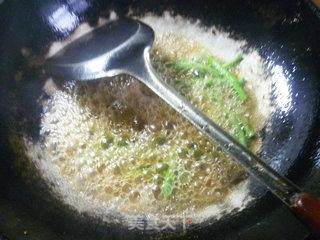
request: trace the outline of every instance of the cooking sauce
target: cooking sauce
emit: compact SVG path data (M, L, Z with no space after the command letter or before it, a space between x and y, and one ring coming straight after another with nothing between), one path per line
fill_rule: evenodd
M106 220L114 221L119 215L134 216L146 215L150 219L156 216L162 219L166 216L193 216L194 223L199 212L200 222L209 217L216 217L235 208L243 208L250 199L247 189L247 175L241 167L222 152L218 146L209 141L190 124L183 119L144 85L130 76L122 75L100 81L80 82L69 82L62 88L55 87L54 80L49 81L44 88L50 99L43 102L43 112L41 118L41 141L36 141L25 138L28 156L42 177L51 183L52 189L60 199L82 212L89 212L101 216ZM191 23L182 18L174 18L168 15L159 18L151 15L141 18L155 30L155 43L151 53L153 65L158 73L171 85L218 124L245 145L255 151L259 149L261 142L258 132L264 125L270 113L269 98L270 91L265 77L261 59L255 51L240 56L243 42L232 40L227 34L203 29L196 23Z
M94 83L78 83L66 90L58 90L54 92L42 118L43 149L49 162L54 161L60 173L76 190L102 202L109 202L123 212L174 214L188 210L199 210L213 204L220 203L239 182L246 178L244 170L221 151L218 146L210 142L141 83L131 77L124 75ZM192 58L203 55L205 51L200 45L174 35L162 36L161 42L172 41L171 45L179 46L179 49L166 49L156 44L152 54L155 67L165 79L221 126L234 135L243 128L249 128L254 133L252 120L257 114L254 103L249 96L244 102L239 98L231 86L218 77L208 76L198 77L197 69L177 70L173 65L182 58Z

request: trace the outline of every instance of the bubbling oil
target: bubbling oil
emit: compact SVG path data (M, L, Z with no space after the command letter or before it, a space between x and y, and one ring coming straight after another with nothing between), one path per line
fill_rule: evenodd
M104 80L105 81L70 84L65 89L52 91L50 102L46 103L41 125L41 133L43 137L42 148L47 161L51 161L58 167L60 177L65 179L76 191L104 204L112 204L119 212L130 214L139 213L169 215L202 210L209 206L223 202L230 192L247 176L243 169L222 152L219 147L208 140L139 81L129 76L122 75ZM221 85L219 91L223 97L222 101L213 102L208 99L199 85L191 83L191 89L185 96L217 123L232 134L233 128L224 112L224 108L247 120L256 131L259 126L253 121L259 115L251 98L241 104L230 87ZM200 44L172 34L157 36L152 56L155 67L167 82L174 85L176 79L190 78L190 73L177 74L169 67L161 64L163 59L173 59L200 54L206 50ZM169 194L164 194L164 185L168 183L168 171L171 175Z

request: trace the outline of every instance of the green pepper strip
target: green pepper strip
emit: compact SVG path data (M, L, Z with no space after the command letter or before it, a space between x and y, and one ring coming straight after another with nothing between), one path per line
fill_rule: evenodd
M237 79L237 77L228 70L229 69L225 67L216 61L213 57L208 57L209 63L215 70L217 72L226 79L236 92L242 101L246 100L247 96L243 88L243 81Z
M197 62L200 60L194 60L194 61L184 58L179 61L172 64L173 67L177 69L190 70L192 69L197 70L200 77L207 75L215 76L219 76L228 81L229 83L243 102L245 99L246 101L247 95L243 88L244 81L241 79L239 80L233 73L228 70L233 68L239 64L243 60L242 56L237 56L235 60L226 65L223 65L216 60L212 56L208 56L200 62Z
M169 167L166 171L164 177L163 185L162 186L162 191L165 198L168 199L172 196L173 191L174 183L176 179L176 177L172 168Z

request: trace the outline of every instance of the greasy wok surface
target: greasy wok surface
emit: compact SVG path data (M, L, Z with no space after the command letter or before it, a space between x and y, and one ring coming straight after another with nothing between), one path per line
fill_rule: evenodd
M165 1L161 2L147 1L121 2L83 1L34 1L29 3L4 1L0 6L0 89L1 93L0 104L1 163L0 168L0 233L14 239L22 239L26 235L33 239L100 239L149 237L137 231L130 233L118 226L107 225L98 220L85 215L80 215L73 210L62 204L48 192L46 184L32 179L26 182L16 164L15 149L9 148L7 136L15 123L19 122L19 128L30 136L38 137L40 110L37 100L41 93L43 78L41 74L41 62L50 42L67 37L81 22L88 21L94 25L99 16L108 16L109 10L114 9L120 14L126 15L130 8L135 14L143 14L148 11L160 15L165 9L192 19L199 19L207 26L216 25L222 29L233 32L234 37L247 40L249 46L259 49L260 54L268 60L283 67L288 73L291 100L289 109L282 106L274 95L277 110L272 119L273 132L264 134L263 147L261 155L277 170L308 191L316 194L320 192L318 185L320 174L318 169L319 153L319 96L320 85L319 78L320 50L318 46L320 33L319 13L313 6L301 1L249 1L191 1L187 4L179 1ZM182 238L196 238L233 239L237 237L244 239L254 239L263 235L267 239L302 239L308 232L277 200L257 184L252 184L252 191L259 199L247 209L237 214L228 216L211 224L206 223L191 229Z

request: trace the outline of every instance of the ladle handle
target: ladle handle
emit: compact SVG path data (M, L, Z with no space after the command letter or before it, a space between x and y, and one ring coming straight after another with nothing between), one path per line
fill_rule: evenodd
M302 222L315 232L320 234L320 199L317 198L309 194L305 193L299 193L295 195L291 198L292 203L290 207L290 208L295 215L300 219L302 220Z
M138 69L130 72L134 76L144 83L160 97L203 133L210 139L218 143L224 151L232 156L236 160L243 165L246 170L259 181L263 184L281 200L287 205L303 220L310 220L310 224L315 226L319 231L319 223L318 219L319 214L319 205L307 198L300 198L304 195L299 195L302 191L289 180L279 174L248 149L242 145L183 97L172 87L162 80L155 72L151 64L149 52L146 48L144 55L143 62L138 63L134 69ZM317 211L309 211L315 208L307 204L312 204L316 206ZM318 215L312 218L312 212L317 213ZM298 197L297 201L292 201L293 197Z

